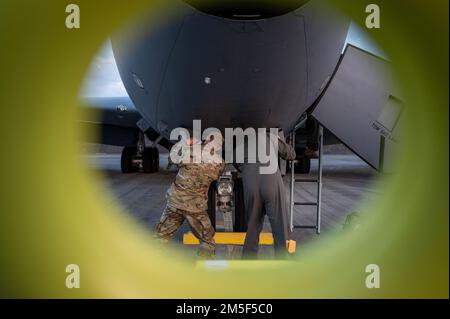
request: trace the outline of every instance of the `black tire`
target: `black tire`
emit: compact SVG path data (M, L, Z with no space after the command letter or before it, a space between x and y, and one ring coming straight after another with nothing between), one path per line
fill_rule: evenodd
M121 161L121 169L122 173L127 174L132 173L136 171L136 167L133 164L133 158L136 154L137 150L136 147L126 147L122 150Z
M153 147L154 152L153 159L153 164L154 172L158 172L159 170L159 150L155 147L154 149Z
M234 187L234 207L235 205L234 214L234 232L247 232L247 219L245 209L244 196L244 192L242 179L239 178L235 180Z
M159 152L157 148L151 147L149 148L145 148L143 153L142 160L143 172L146 173L154 173L158 171L159 169Z
M308 174L310 173L311 163L311 159L306 157L305 157L298 159L298 160L294 167L295 171L295 173L300 174Z
M214 230L216 230L216 181L215 181L210 184L210 186L208 192L208 208L207 212Z

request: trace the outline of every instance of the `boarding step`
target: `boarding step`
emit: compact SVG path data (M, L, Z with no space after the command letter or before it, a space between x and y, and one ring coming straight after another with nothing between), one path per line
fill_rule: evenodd
M294 181L298 183L316 183L320 181L317 179L308 179L298 178L297 180L297 177Z
M291 232L295 229L315 229L318 235L320 234L321 228L321 205L322 183L322 166L323 144L323 127L319 124L319 134L318 138L319 146L318 151L319 153L317 158L318 162L318 167L317 176L312 178L297 178L295 175L295 171L291 169L290 180L290 228ZM316 225L298 225L294 224L294 208L297 206L316 206ZM316 200L312 202L300 202L295 200L295 183L316 183L317 187ZM295 144L295 133L296 129L295 128L291 135L291 144L294 148ZM307 116L301 118L301 122L306 121ZM298 161L292 161L292 167L294 167L294 163ZM296 128L301 126L300 123L296 125Z
M313 202L294 202L294 206L317 206L318 204L319 203Z

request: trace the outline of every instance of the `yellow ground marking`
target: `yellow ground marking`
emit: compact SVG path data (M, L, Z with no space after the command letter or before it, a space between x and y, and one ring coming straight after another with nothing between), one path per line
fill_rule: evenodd
M216 232L214 238L216 244L235 245L243 245L245 240L246 233L242 232ZM199 245L199 240L194 236L192 232L188 232L183 235L183 244L188 245ZM272 233L260 233L260 237L259 242L260 245L273 245L274 242ZM289 253L294 253L296 250L296 241L292 240L287 240L286 245Z

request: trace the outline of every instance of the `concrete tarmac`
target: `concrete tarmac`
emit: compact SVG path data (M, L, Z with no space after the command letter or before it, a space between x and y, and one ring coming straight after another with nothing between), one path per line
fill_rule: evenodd
M334 155L326 154L323 158L323 178L321 235L317 235L314 229L295 229L292 233L292 239L296 240L298 254L307 246L318 241L326 235L341 231L347 215L353 211L361 200L381 193L381 189L375 189L372 181L379 174L355 155L350 154ZM165 171L168 154L160 154L160 172L153 174L134 173L130 174L122 174L120 170L120 154L92 154L82 156L87 168L103 173L105 186L110 190L123 207L125 212L133 216L149 230L149 236L158 222L165 205L165 193L175 177L176 170ZM316 201L316 183L297 183L295 189L295 201ZM296 206L294 216L294 224L310 225L315 223L316 212L314 207ZM240 258L241 247L228 247L220 246L217 252L217 258L225 258L229 259ZM261 246L260 253L260 258L271 258L273 254L273 248L269 246ZM313 177L317 175L317 161L312 159L312 167L310 175L297 175L298 178ZM182 234L190 230L185 223L173 240L182 244ZM223 225L222 212L217 214L217 225L219 232ZM285 176L286 193L289 197L289 176ZM264 230L270 232L270 227L266 218ZM195 251L195 247L185 247L186 249Z

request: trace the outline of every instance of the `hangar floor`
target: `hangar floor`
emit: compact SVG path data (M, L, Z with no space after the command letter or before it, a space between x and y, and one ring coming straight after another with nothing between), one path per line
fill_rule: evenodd
M341 230L346 217L357 205L360 200L380 193L381 189L375 189L371 182L377 173L370 167L356 156L351 154L325 154L323 167L322 220L322 235L317 235L313 229L295 229L292 234L292 239L297 240L297 254L306 246L315 242L327 235ZM160 158L161 168L157 174L147 174L139 173L123 175L120 170L120 154L92 154L83 156L88 167L96 171L100 171L104 174L106 187L110 189L129 214L136 218L151 232L157 223L165 205L165 192L173 180L176 173L175 170L166 171L167 159L167 154L161 154ZM294 217L295 224L313 224L315 220L315 207L297 207ZM315 200L316 184L296 184L295 195L297 201L310 201ZM219 246L217 252L217 258L240 258L241 247L231 246L227 247ZM273 248L269 246L261 246L259 258L273 258ZM184 224L173 240L182 243L182 234L190 230ZM314 176L317 171L317 161L313 160L310 176ZM223 219L218 213L217 222L219 230L223 223ZM264 231L270 231L270 226L266 218ZM286 189L289 189L288 176L285 176ZM195 247L185 247L194 251Z

